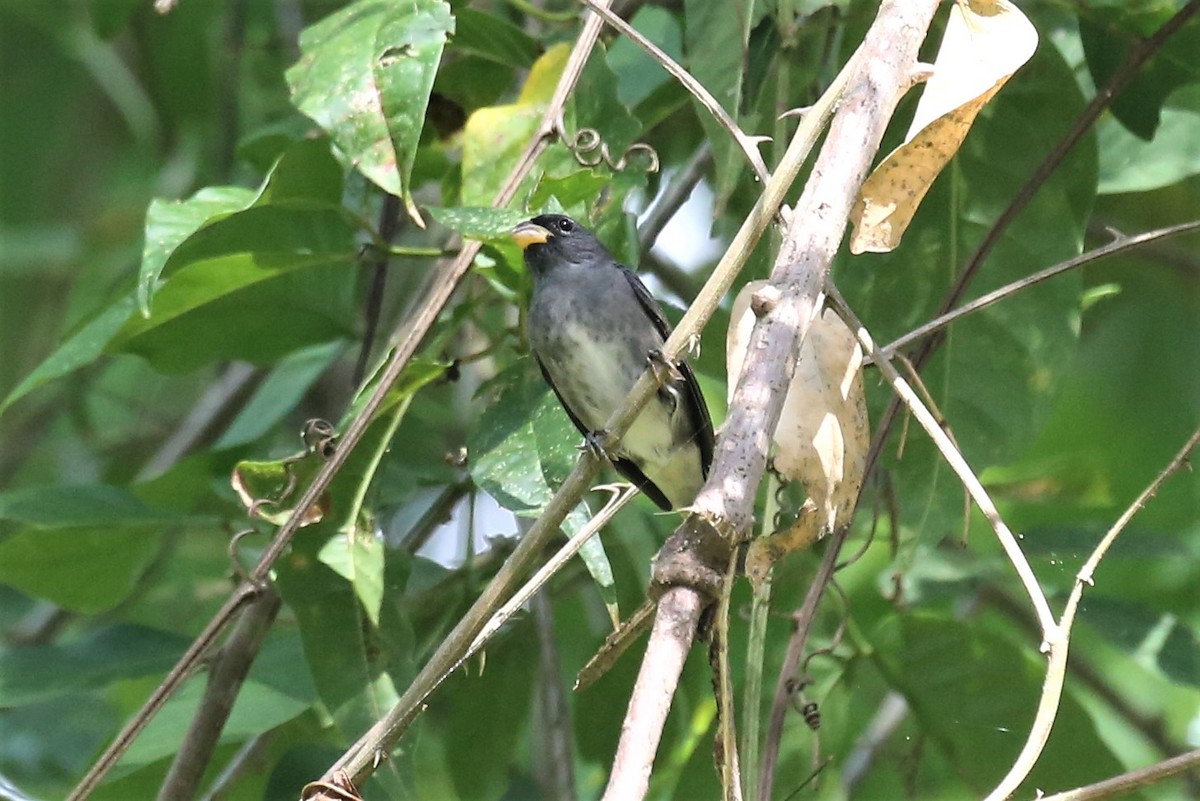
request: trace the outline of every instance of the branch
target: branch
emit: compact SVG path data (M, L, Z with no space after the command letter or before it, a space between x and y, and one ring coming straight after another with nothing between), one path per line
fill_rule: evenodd
M886 353L893 353L918 340L945 328L963 317L990 306L1037 283L1097 260L1174 236L1200 230L1200 219L1130 236L1119 235L1109 244L1094 249L1010 283L929 321L881 348Z
M1091 801L1125 795L1135 790L1200 766L1200 749L1196 749L1147 767L1128 772L1097 783L1064 792L1042 797L1042 801Z
M819 605L837 567L837 557L851 529L844 525L833 532L817 572L810 584L801 608L793 616L793 629L777 681L766 732L758 781L758 801L770 801L786 715L789 705L790 689L799 671Z
M281 598L272 590L267 590L246 609L226 643L216 657L209 673L207 686L187 733L160 788L157 798L161 801L193 798L217 745L222 731L252 664L281 606Z
M644 254L653 247L662 231L678 210L690 197L702 178L705 171L712 163L712 152L710 143L705 139L671 181L658 200L649 210L639 229L639 249Z
M658 664L689 649L699 614L707 603L706 592L686 571L672 573L680 560L721 570L726 563L705 562L703 529L716 530L727 551L751 526L756 491L766 463L767 441L779 418L784 393L800 343L816 310L824 279L843 234L855 194L866 175L896 103L909 85L917 50L938 3L885 2L861 47L816 106L804 117L775 175L711 278L663 349L667 358L673 358L689 332L685 324L708 309L705 292L716 281L747 228L771 213L764 203L769 195L780 198L792 179L781 187L778 179L794 161L796 150L812 147L802 141L814 133L833 99L841 101L824 145L790 221L752 339L746 362L718 442L710 474L684 523L655 561L655 581L670 586L660 599L655 624L628 710L617 755L604 798L608 801L639 799L645 795L650 768L682 663ZM633 390L634 396L646 382L644 376Z
M630 801L643 798L647 790L653 755L657 750L673 695L695 632L696 621L707 602L696 592L686 587L672 587L661 596L647 648L632 694L615 757L611 776L603 798L607 801Z
M1035 719L1024 747L1008 773L988 796L986 801L1001 801L1011 796L1035 765L1048 738L1056 716L1065 678L1071 631L1078 605L1085 585L1092 586L1095 569L1115 540L1133 518L1158 491L1165 481L1188 464L1189 455L1200 443L1200 428L1197 428L1176 454L1117 520L1101 540L1079 572L1063 612L1056 637L1050 640L1050 657Z

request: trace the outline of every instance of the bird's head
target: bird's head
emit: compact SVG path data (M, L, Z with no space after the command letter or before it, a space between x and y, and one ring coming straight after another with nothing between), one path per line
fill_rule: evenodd
M543 214L520 224L512 230L511 236L523 250L526 263L536 276L556 267L570 263L579 264L606 263L612 259L609 253L590 230L569 217L557 214Z

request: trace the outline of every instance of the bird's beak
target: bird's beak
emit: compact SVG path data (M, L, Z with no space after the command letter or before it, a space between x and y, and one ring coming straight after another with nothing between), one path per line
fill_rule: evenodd
M543 227L532 222L528 221L517 225L510 233L513 240L524 250L531 244L545 244L552 235L550 231Z

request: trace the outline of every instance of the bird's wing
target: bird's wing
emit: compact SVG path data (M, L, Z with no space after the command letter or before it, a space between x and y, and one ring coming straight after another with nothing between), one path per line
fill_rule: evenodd
M612 454L610 461L619 473L636 486L664 511L670 511L672 507L671 503L664 494L644 473L632 460ZM535 355L535 359L545 381L557 397L561 406L578 430L587 438L592 434L573 412L557 388L543 364ZM709 428L711 440L711 423ZM707 461L704 468L707 469Z
M705 402L700 390L695 374L687 361L681 359L676 365L683 377L683 381L676 384L677 387L681 386L683 396L688 407L688 414L696 430L695 438L700 451L703 474L706 478L714 451L714 428ZM617 265L625 276L631 287L637 300L664 340L669 337L671 328L664 316L657 301L633 271L623 265Z

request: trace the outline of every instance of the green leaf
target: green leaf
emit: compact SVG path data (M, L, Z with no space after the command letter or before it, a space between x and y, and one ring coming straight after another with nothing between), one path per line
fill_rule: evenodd
M1150 60L1144 64L1113 100L1110 108L1113 115L1131 132L1147 142L1156 134L1164 101L1176 89L1185 84L1200 81L1200 68L1196 63L1195 54L1200 51L1200 25L1185 25L1173 34ZM1079 31L1089 69L1096 87L1104 87L1126 59L1135 42L1157 30L1177 12L1173 3L1139 3L1097 8L1079 16Z
M464 6L455 12L456 28L452 47L456 51L481 57L498 64L523 69L531 67L540 52L540 45L519 27L500 17Z
M325 129L348 161L384 190L403 198L413 220L422 223L412 200L409 180L424 122L425 111L446 38L455 31L449 4L438 0L416 0L402 4L381 0L359 0L304 30L300 35L301 60L286 73L294 104Z
M271 370L226 430L212 446L214 450L221 450L252 442L265 434L287 416L297 405L315 382L346 347L342 340L302 349L286 356Z
M134 313L137 306L136 298L132 294L121 298L103 309L69 336L59 347L13 389L0 405L0 413L29 392L52 380L65 376L93 362L103 354L108 343Z
M525 213L510 209L494 208L489 206L473 207L426 207L430 214L441 224L471 239L488 240L507 239L511 229L528 217Z
M137 291L138 304L143 316L149 316L153 291L167 261L176 248L209 222L245 208L254 201L255 194L252 190L233 186L215 186L202 189L185 201L172 201L157 198L151 201L146 217L145 244L138 278Z
M988 790L1001 778L1018 755L1032 723L1043 676L1044 659L1036 657L1032 643L1025 653L985 628L930 614L887 619L871 639L879 666L896 689L903 693L922 729L946 754L949 762L978 793ZM1090 719L1072 695L1064 695L1047 747L1018 796L1032 796L1034 788L1051 793L1086 784L1121 772L1120 764L1098 736Z
M97 628L70 642L0 651L0 705L7 707L33 703L69 693L103 688L115 681L165 673L189 644L189 638L137 625L119 624Z
M532 209L542 209L554 198L568 211L573 207L597 198L611 182L611 176L601 174L591 169L583 169L559 178L542 176L530 197L528 205Z
M1195 135L1200 123L1200 86L1192 85L1183 88L1171 95L1161 112L1161 121L1156 130L1152 141L1146 142L1131 133L1114 118L1104 117L1097 124L1100 164L1099 193L1116 194L1128 192L1143 192L1168 186L1200 173L1200 138Z
M131 527L81 527L46 529L27 529L0 542L0 582L13 586L32 596L51 601L65 608L91 615L110 609L126 597L137 585L161 546L163 534L158 527L137 526Z
M343 530L328 540L318 553L318 558L350 583L372 623L378 625L383 600L385 555L383 541L372 529L356 528L348 532Z
M607 55L607 61L617 78L618 93L623 104L632 107L643 101L666 82L676 83L657 62L634 43L622 36L612 44ZM632 26L678 62L682 61L682 39L679 24L674 15L662 7L642 6L630 21Z
M176 512L151 508L129 491L115 486L58 484L26 488L0 493L0 519L40 528L90 527L105 526L140 526L154 527L180 524L192 519Z
M495 398L481 416L468 441L472 476L478 485L509 510L522 515L535 515L550 498L575 461L579 435L533 366L532 359L523 359L502 372L485 389L495 394Z

